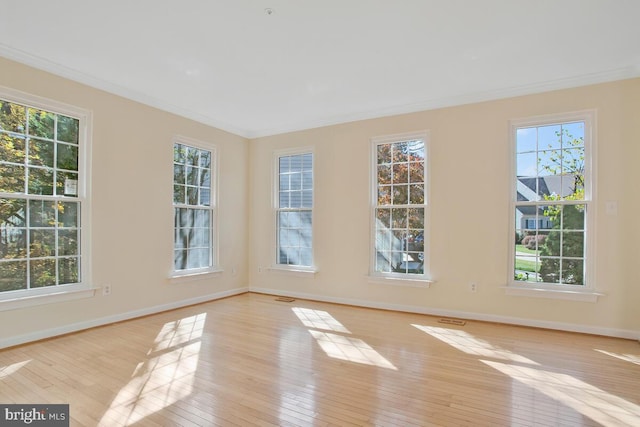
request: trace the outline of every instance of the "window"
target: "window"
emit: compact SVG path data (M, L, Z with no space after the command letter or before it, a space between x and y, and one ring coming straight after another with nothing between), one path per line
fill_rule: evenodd
M299 268L313 268L313 253L312 249L313 237L312 229L313 211L313 152L292 152L288 153L277 153L276 157L277 167L277 179L278 187L276 205L276 226L277 232L276 241L276 265L280 267L285 266Z
M512 213L515 241L512 245L512 278L514 283L522 286L549 287L557 289L589 286L589 241L591 232L592 176L591 152L593 144L591 140L592 112L585 112L546 118L512 122L512 135L515 157L515 173L513 177L513 196Z
M88 234L88 204L85 162L88 156L87 125L89 113L72 107L5 90L0 93L0 300L9 300L30 296L55 294L88 288L88 245L84 243Z
M372 275L404 278L425 279L427 229L426 225L428 217L426 199L427 192L426 135L407 135L398 137L378 138L373 140L373 220L373 270Z
M213 271L216 264L216 254L214 250L214 240L213 227L216 218L214 183L215 152L213 148L203 148L204 144L182 138L174 143L173 203L174 209L174 274L179 275L190 274Z

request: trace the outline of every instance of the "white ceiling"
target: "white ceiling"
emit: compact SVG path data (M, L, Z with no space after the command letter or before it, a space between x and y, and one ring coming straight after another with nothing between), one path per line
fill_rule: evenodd
M632 77L640 76L640 0L171 0L0 0L0 55L250 138L362 119Z

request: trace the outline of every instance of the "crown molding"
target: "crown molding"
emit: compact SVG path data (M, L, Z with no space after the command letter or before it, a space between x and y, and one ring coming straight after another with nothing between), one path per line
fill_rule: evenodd
M525 85L435 99L426 99L419 102L369 110L293 123L271 128L253 129L249 127L240 128L201 114L172 104L163 100L94 77L87 74L0 43L0 56L74 81L116 95L240 136L248 139L252 139L346 123L392 116L508 98L570 88L640 77L640 65L631 66L595 73Z

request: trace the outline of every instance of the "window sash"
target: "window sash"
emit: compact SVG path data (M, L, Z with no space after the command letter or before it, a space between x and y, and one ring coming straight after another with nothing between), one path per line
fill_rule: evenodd
M371 275L394 278L425 280L427 271L427 252L426 237L428 218L427 198L428 194L427 139L425 134L407 134L373 139L372 144L372 198L373 202L372 217L372 246Z
M314 186L313 174L314 166L314 156L313 151L305 149L277 152L275 154L275 228L276 232L275 241L275 265L281 268L313 268L313 220Z
M594 112L585 111L573 113L511 121L511 141L513 163L513 193L511 216L511 229L516 240L511 245L510 286L576 290L593 288L591 281L593 274L590 259L593 259L593 180L594 162L592 157Z
M0 114L0 168L5 182L0 185L0 302L28 296L45 295L89 288L89 248L87 244L89 232L89 206L85 172L90 150L89 137L90 112L53 101L46 100L6 88L0 88L0 101L3 105Z
M188 138L181 137L175 139L173 147L174 153L173 170L174 168L173 191L174 220L173 267L174 273L179 275L213 271L217 263L217 254L215 250L216 198L215 186L217 182L215 175L216 171L216 148Z

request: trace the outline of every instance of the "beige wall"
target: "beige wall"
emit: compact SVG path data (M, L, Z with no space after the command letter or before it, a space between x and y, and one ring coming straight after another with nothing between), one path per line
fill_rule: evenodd
M0 325L11 325L0 330L0 342L78 327L103 319L223 293L252 289L376 306L586 330L605 333L640 336L640 287L637 270L640 227L635 218L640 206L638 195L640 147L640 79L625 81L339 125L247 141L240 137L6 60L0 58L0 85L81 107L93 111L92 219L93 285L112 284L112 295L0 312ZM597 109L598 213L596 228L596 286L605 296L593 303L506 296L503 289L508 275L509 232L509 168L508 123L509 119L585 109ZM431 191L431 267L436 282L429 290L370 283L367 278L369 262L369 139L376 136L424 130L430 131ZM171 180L172 137L177 134L215 143L221 157L219 210L220 260L225 271L220 277L173 285L167 278L171 266L172 238ZM272 158L274 150L298 147L315 147L315 256L319 271L314 278L279 274L267 270L273 259ZM604 214L604 201L618 201L619 213L615 216ZM479 292L470 294L466 286L473 280L479 284Z
M48 330L64 330L76 325L81 327L100 319L148 310L153 307L164 306L244 288L248 282L247 270L248 174L248 141L243 138L18 64L0 58L0 85L90 110L93 114L92 211L91 247L93 254L92 285L112 284L112 295L104 296L99 292L92 298L0 312L0 341L23 336L36 336ZM220 264L226 271L218 277L184 283L172 283L167 279L172 267L173 222L172 195L173 135L182 135L215 144L221 159L219 196Z
M364 121L251 140L251 248L250 281L252 289L352 303L496 320L640 337L640 289L638 249L640 226L635 218L640 208L637 186L640 181L640 119L640 79L625 81ZM510 119L574 111L597 109L597 166L596 275L595 279L597 290L606 294L595 303L510 296L504 290L508 276L510 195L510 158L508 124ZM429 289L402 287L368 282L370 228L369 197L370 137L422 130L430 130L431 226L431 269L436 283ZM273 264L273 218L271 206L272 151L297 146L310 146L315 148L315 185L314 239L316 262L320 271L312 278L277 273L264 268ZM605 215L604 201L618 201L618 216ZM468 292L468 282L479 283L478 293Z

